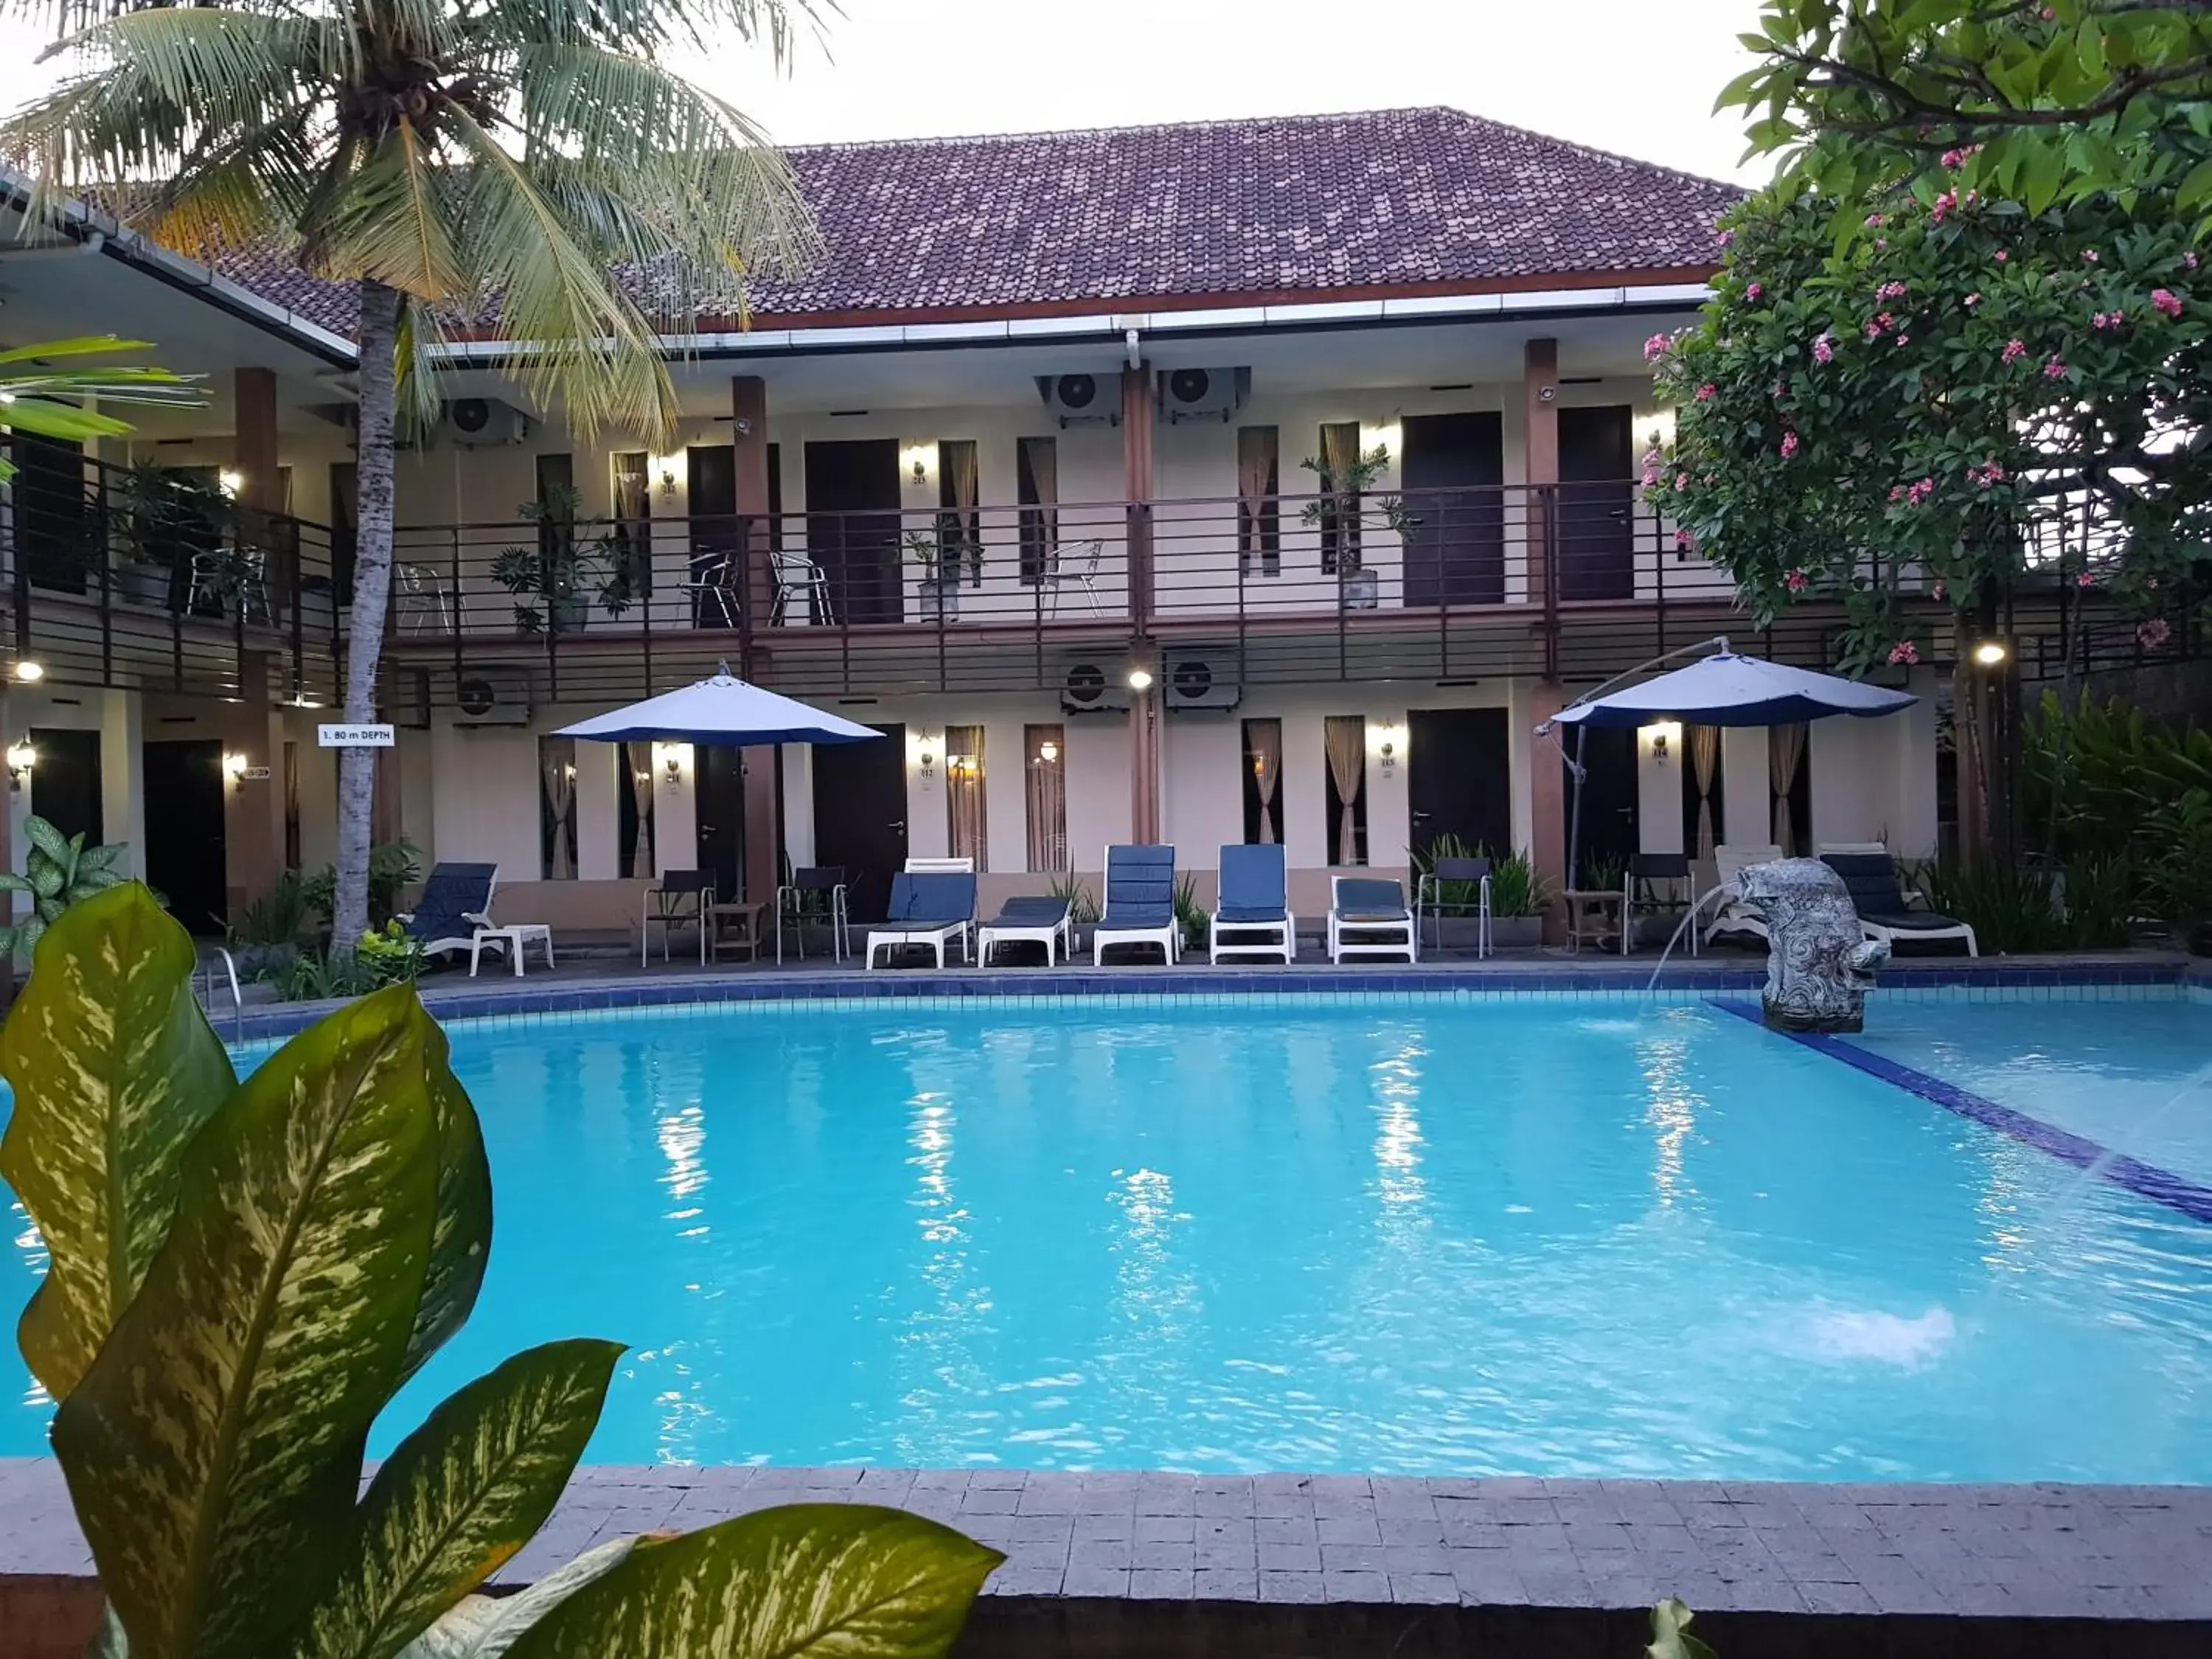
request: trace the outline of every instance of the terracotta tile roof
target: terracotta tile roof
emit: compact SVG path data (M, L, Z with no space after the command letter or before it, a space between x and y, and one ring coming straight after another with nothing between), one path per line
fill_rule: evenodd
M1601 276L1703 272L1717 261L1713 221L1741 195L1736 188L1449 110L1432 108L1026 135L824 145L787 152L823 234L823 258L805 275L755 284L755 323L1076 310L1091 302L1230 303L1420 288L1443 291L1559 285ZM226 270L268 297L337 331L351 332L351 294L267 259L233 261Z

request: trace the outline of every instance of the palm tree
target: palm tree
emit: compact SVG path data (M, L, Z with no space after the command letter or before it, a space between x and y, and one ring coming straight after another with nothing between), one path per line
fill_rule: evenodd
M100 368L54 368L52 361L150 349L149 343L98 335L0 349L0 434L17 432L72 443L128 434L129 424L96 407L87 407L75 399L89 399L95 406L120 404L177 406L198 403L202 395L189 381L166 370L149 366L116 365ZM0 484L15 477L15 463L0 452Z
M437 348L453 332L493 332L519 346L508 364L533 397L562 405L581 435L611 424L659 446L672 440L675 406L659 329L705 313L739 313L747 274L796 264L809 252L812 228L788 171L744 115L655 62L733 33L787 58L793 8L807 17L811 0L252 0L133 8L133 0L0 0L52 26L70 76L0 125L0 156L33 179L32 221L68 193L93 191L127 223L178 251L204 258L247 247L283 249L311 274L356 286L359 303L358 535L346 664L345 718L373 721L391 578L395 422L435 416ZM366 926L374 752L346 749L342 753L333 949L349 951Z

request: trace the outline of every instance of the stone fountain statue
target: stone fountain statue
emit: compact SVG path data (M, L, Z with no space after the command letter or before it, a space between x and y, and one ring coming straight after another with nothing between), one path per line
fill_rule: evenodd
M1768 980L1762 998L1765 1021L1771 1028L1792 1031L1856 1033L1863 1029L1863 994L1875 985L1875 974L1890 957L1888 944L1864 939L1852 901L1842 878L1825 863L1814 859L1787 859L1744 868L1736 883L1737 895L1766 925L1770 946Z

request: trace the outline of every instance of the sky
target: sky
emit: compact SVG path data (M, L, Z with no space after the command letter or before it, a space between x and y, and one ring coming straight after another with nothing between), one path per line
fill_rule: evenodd
M681 68L750 114L783 143L1018 131L1441 104L1711 177L1757 183L1765 164L1743 165L1741 121L1711 112L1716 92L1750 62L1735 38L1756 24L1755 0L845 0L778 76L763 52L740 45ZM41 41L11 19L0 27L0 105L10 108L47 79L27 65Z

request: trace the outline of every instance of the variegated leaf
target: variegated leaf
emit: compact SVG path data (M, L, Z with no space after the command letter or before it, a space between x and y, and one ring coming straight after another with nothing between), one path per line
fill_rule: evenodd
M514 1645L517 1659L931 1659L948 1652L982 1583L1004 1557L941 1525L906 1511L858 1505L796 1505L744 1516L665 1542L643 1543L621 1565L557 1606Z
M398 1659L502 1659L520 1636L562 1601L622 1563L641 1540L628 1535L594 1547L511 1596L471 1595L464 1598L401 1651Z
M54 1422L52 1437L104 1586L128 1633L134 1659L264 1659L317 1588L312 1565L331 1561L350 1534L362 1443L399 1376L430 1252L438 1182L437 1121L425 1071L431 1023L410 986L393 986L337 1012L295 1038L240 1085L186 1152L176 1218L137 1295Z
M0 1034L0 1071L14 1092L14 1109L0 1146L0 1172L20 1196L49 1249L51 1267L21 1316L18 1340L31 1370L58 1400L71 1393L138 1287L171 1225L185 1147L236 1086L233 1069L190 988L197 953L183 929L136 883L91 897L66 913L39 941L35 969Z
M387 1659L520 1550L549 1516L597 1423L620 1344L576 1339L525 1351L448 1398L382 1465L361 1506L359 1541L304 1622L294 1650L300 1659Z
M427 1067L433 1105L437 1114L440 1167L438 1209L429 1261L403 1370L403 1379L412 1375L465 1322L475 1304L488 1263L493 1226L492 1182L478 1120L471 1100L450 1066L448 1042L442 1030L433 1028L428 1046Z

